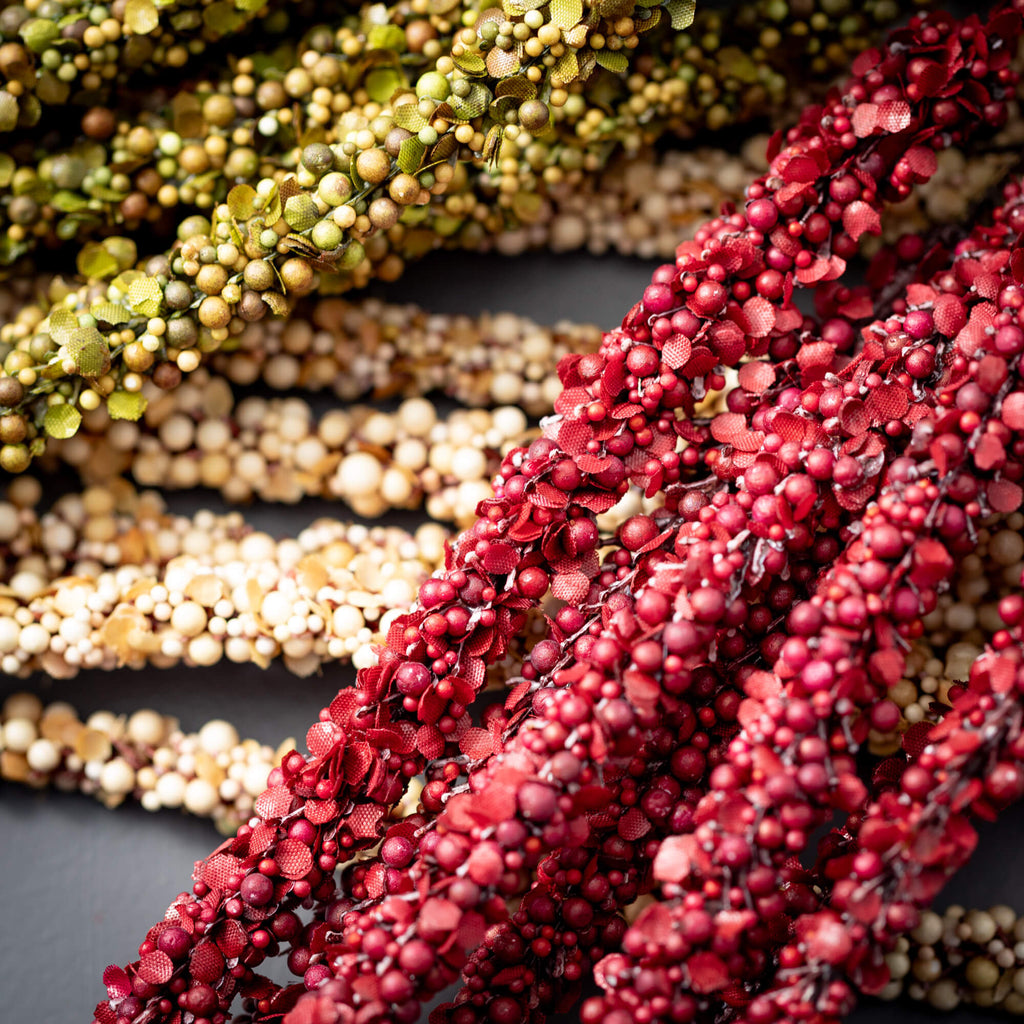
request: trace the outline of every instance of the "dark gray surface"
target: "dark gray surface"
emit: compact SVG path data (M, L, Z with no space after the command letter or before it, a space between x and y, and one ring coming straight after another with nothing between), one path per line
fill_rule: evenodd
M104 990L99 979L106 964L134 959L138 943L178 892L189 887L192 865L219 841L210 824L170 812L154 815L130 805L111 812L82 796L32 792L0 783L0 876L3 880L0 927L0 1024L85 1024ZM329 668L320 679L297 680L278 665L266 671L223 664L213 669L82 674L77 680L53 683L39 677L26 683L0 678L0 699L19 689L32 689L46 699L70 699L83 714L103 708L125 713L147 705L178 716L192 730L214 716L228 718L246 735L275 744L288 736L301 737L323 703L352 677L349 669ZM652 265L539 256L515 262L494 258L438 256L416 268L388 293L438 311L514 310L546 323L565 316L613 326L642 292ZM980 854L951 888L943 904L956 900L983 906L1002 901L1023 909L1024 867L1018 853L1024 846L1024 816L1017 811L993 829L985 829ZM255 507L248 514L261 527L279 535L292 535L326 509L320 502L297 508ZM868 1005L852 1019L881 1024L930 1020L938 1016L910 1008ZM991 1019L988 1015L965 1011L944 1018L952 1024ZM172 502L178 511L198 508L201 499L184 494Z

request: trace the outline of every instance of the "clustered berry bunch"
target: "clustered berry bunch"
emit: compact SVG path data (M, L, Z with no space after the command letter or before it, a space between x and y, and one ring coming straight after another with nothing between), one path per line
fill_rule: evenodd
M244 28L285 24L303 5L36 2L0 11L0 131L46 125L48 105L84 103L83 137L56 152L37 127L0 158L8 262L78 238L80 282L15 280L1 298L0 466L10 472L63 459L94 485L38 517L39 484L15 478L0 509L0 546L13 572L0 614L0 669L71 676L81 667L285 660L299 675L347 658L359 669L308 730L305 753L261 749L218 721L190 737L154 711L79 720L71 708L17 696L3 708L0 776L212 815L229 833L123 967L109 966L92 1024L413 1024L533 1024L570 1011L584 1024L833 1024L864 994L914 994L943 1009L964 999L1024 1011L1024 930L1007 907L940 918L927 908L977 842L972 817L992 818L1024 793L1024 177L991 149L1013 145L1024 0L999 0L986 14L911 13L881 2L855 16L841 4L756 4L681 44L692 4L512 0L492 9L435 0L345 11L275 63L259 52L153 110L106 107L130 69L182 65ZM765 170L675 249L618 327L605 333L505 318L450 323L405 309L298 301L316 290L399 276L405 260L448 241L474 249L552 214L569 186L609 195L605 166L616 145L627 166L653 140L744 121L801 91L794 51L823 75L866 40L865 16L908 22L854 58L851 75L769 140ZM217 487L232 499L335 495L366 516L418 504L465 529L401 534L324 522L278 544L235 517L173 518L118 477ZM903 236L877 250L860 285L847 265L948 171L950 155L1001 169L968 224ZM320 420L296 397L235 399L227 383L401 394L398 411L335 410ZM135 243L110 232L173 222L177 241L140 264ZM443 422L420 391L436 387L477 408ZM283 986L259 973L278 954L299 981Z

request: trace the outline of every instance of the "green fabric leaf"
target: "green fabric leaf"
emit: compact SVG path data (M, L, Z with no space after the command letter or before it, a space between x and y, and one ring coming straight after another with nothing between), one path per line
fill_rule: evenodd
M119 268L117 261L105 248L102 244L93 242L85 244L79 253L76 261L78 272L85 277L102 279L112 276L118 272Z
M54 208L64 213L72 213L79 212L84 209L88 208L88 201L82 196L74 192L67 190L60 190L54 194L50 201Z
M393 118L395 125L408 131L415 133L427 126L428 121L420 112L416 103L402 103L394 109Z
M492 99L490 91L482 85L474 82L470 86L470 93L464 97L451 96L448 101L453 111L454 119L458 121L468 122L480 117L487 109Z
M367 45L369 50L379 50L397 53L403 53L406 49L406 39L404 31L398 25L388 24L374 25L367 34Z
M44 430L49 437L56 439L66 439L75 435L81 423L82 417L78 409L68 404L62 404L49 407L44 415L43 426Z
M404 76L396 69L392 67L374 67L365 75L364 86L371 99L382 104L386 104L397 90L406 84Z
M677 31L682 31L689 27L694 21L696 6L695 0L669 0L665 6L671 20L672 28Z
M120 419L136 421L141 417L147 407L147 400L141 393L120 391L115 391L107 399L107 410L111 419Z
M73 334L79 330L79 324L77 316L67 308L57 308L50 313L47 319L47 331L58 344L64 344Z
M486 72L486 63L484 58L479 54L469 51L460 56L451 58L453 62L463 73L472 77L483 76Z
M415 135L401 142L399 153L396 159L397 166L405 173L414 174L419 168L427 147Z
M158 315L162 306L163 292L162 287L155 277L142 277L133 281L128 288L127 298L129 306L134 314L150 318Z
M628 58L623 52L603 49L596 52L595 56L598 64L610 71L617 73L621 73L627 70L628 64Z
M231 216L240 221L248 220L255 213L255 204L258 194L254 188L246 184L237 184L228 193L226 201Z
M319 211L315 202L311 196L306 194L299 194L289 198L285 204L284 211L284 220L293 231L302 232L312 228L320 219Z
M108 302L97 302L90 309L90 314L98 321L114 326L128 322L131 318L129 311L119 304Z
M55 21L44 18L35 18L27 21L19 30L19 34L29 49L38 54L46 50L60 35L60 29Z
M19 113L18 101L12 94L5 90L0 89L0 132L12 131L16 127L18 119Z

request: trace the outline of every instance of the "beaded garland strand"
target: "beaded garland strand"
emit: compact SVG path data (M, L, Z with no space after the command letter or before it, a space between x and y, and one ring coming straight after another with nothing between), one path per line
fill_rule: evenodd
M309 39L316 44L301 54L254 54L233 60L232 74L178 93L159 116L147 111L117 124L113 110L94 106L83 119L84 137L68 149L16 147L3 175L13 187L0 200L6 236L0 261L14 260L37 244L86 238L122 222L131 231L144 222L168 221L163 212L194 203L206 211L225 199L232 185L253 175L258 165L299 171L302 148L292 121L292 102L302 101L304 116L326 134L319 142L344 141L344 134L383 116L393 85L389 73L433 75L435 62L452 48L455 33L474 9L457 3L440 13L424 4L399 3L388 10L385 18L349 13L326 48L319 28ZM728 13L701 11L687 33L659 31L603 39L620 57L602 63L626 66L622 55L632 52L637 69L629 76L606 67L600 103L590 104L586 93L574 91L564 105L554 107L553 130L536 143L503 154L503 169L477 166L463 187L449 186L448 195L465 192L487 206L487 233L497 230L494 219L534 220L533 200L522 199L566 178L572 189L580 188L582 171L595 172L616 142L633 154L642 142L671 132L688 136L706 125L713 130L781 109L790 93L812 85L807 73L822 79L865 45L901 10L899 4L869 3L858 14L833 4L815 10L787 11L764 30L762 4L750 3ZM481 216L447 202L434 214L447 235L477 221L469 233L479 237ZM334 61L341 53L351 68L374 54L355 83ZM543 38L551 29L534 13L525 35ZM523 161L509 184L507 162ZM346 115L335 140L334 115Z
M413 534L395 527L373 527L319 519L293 538L279 541L246 525L240 514L198 513L193 519L165 514L161 498L151 493L138 495L123 482L60 498L41 518L33 510L40 497L38 482L25 476L9 488L6 502L0 502L0 550L6 571L6 592L0 601L0 671L23 677L41 669L53 678L73 677L81 668L168 667L183 660L192 665L213 665L222 659L264 666L279 656L296 675L307 676L329 661L372 662L372 639L415 595L416 589L443 560L447 532L438 524L424 524Z
M344 142L306 144L295 176L252 167L211 216L186 218L179 226L180 249L144 262L136 271L136 248L129 239L107 239L82 250L78 269L94 278L114 280L104 289L83 289L39 324L28 345L7 356L0 398L7 412L0 465L9 472L24 471L50 438L73 436L84 412L105 404L113 419L137 419L144 409L143 376L150 371L170 385L254 319L290 310L294 299L314 289L318 267L331 267L342 284L363 284L375 270L371 235L381 239L407 208L422 206L446 189L458 172L447 159L504 158L505 143L514 148L547 131L551 108L565 107L573 81L583 81L598 64L624 69L645 28L668 18L677 29L692 21L692 5L679 3L667 14L657 5L606 16L599 6L583 21L583 5L557 5L554 11L482 18L454 34L450 56L443 56L408 89L396 70L388 81L389 113L346 127ZM314 91L316 70L335 83L342 69L330 31L313 34L298 96ZM226 124L235 118L234 105L224 96L223 111ZM317 124L332 120L331 107L321 107ZM280 104L287 104L288 93L276 82ZM394 261L385 278L402 269ZM536 99L537 88L545 88L545 100Z
M310 842L320 849L316 827L308 828L299 821L291 829L287 838L279 838L275 846L262 845L268 841L274 844L274 836L261 831L257 840L254 833L246 832L213 860L206 863L202 877L207 880L197 882L196 896L199 901L205 901L206 910L202 910L203 902L192 902L190 897L184 895L173 912L182 925L165 925L164 932L169 928L174 931L173 943L169 934L163 944L164 949L158 948L158 937L154 934L152 946L144 945L144 957L148 958L144 971L146 977L163 978L165 959L173 975L173 963L167 951L179 956L192 945L183 926L187 917L194 927L197 917L203 923L217 921L216 907L220 904L222 887L226 884L231 890L236 885L241 885L242 907L250 895L255 899L253 906L265 907L278 905L274 901L280 897L274 883L265 878L261 880L258 873L249 875L243 868L243 875L228 873L238 870L231 865L247 864L236 860L235 854L244 853L253 841L261 844L261 856L273 849L276 855L281 854L286 877L294 875L302 868L301 877L281 884L280 896L290 891L290 899L301 898L313 892L314 885L319 887L316 893L318 898L326 898L329 890L318 870L310 866L313 862L312 855L302 852L301 846L308 850ZM421 642L419 630L411 631L408 625L402 626L400 632L409 638L404 641L396 634L393 643L401 645L405 659L409 657L406 649L412 640L414 652L417 646L421 647L429 666L406 660L407 667L400 679L409 688L406 698L411 698L413 694L421 694L422 686L431 687L434 678L440 678L443 686L451 686L451 692L439 694L441 701L447 703L453 695L457 696L461 708L465 697L472 695L456 688L444 679L452 665L459 663L458 654L453 662L439 656L445 652L445 646L438 646L441 637L451 629L454 635L463 635L469 623L461 620L456 626L455 606L448 607L448 616L438 613L438 606L444 607L455 598L459 588L466 589L479 570L472 568L470 574L458 567L447 581L439 580L428 583L422 592L421 599L428 610L424 612L417 612L415 621L423 624L426 629L425 642ZM759 228L772 229L778 216L780 204L791 209L782 209L783 214L789 216L802 205L800 194L811 191L807 179L802 178L803 164L798 176L795 161L804 160L813 168L817 166L811 154L817 154L816 146L800 147L796 143L816 138L816 132L824 132L827 139L834 130L831 143L839 153L848 134L850 147L856 146L856 134L852 131L846 132L851 123L846 118L845 108L839 106L835 115L837 128L832 122L818 126L813 120L806 123L804 137L798 132L791 133L787 141L791 145L775 163L780 175L785 175L786 168L790 166L789 182L785 177L768 179L772 182L778 180L780 185L784 184L789 191L778 195L773 203L770 198L765 198L765 185L754 186L761 192L751 191L751 203L747 214L754 226L746 229L750 234L751 255L741 256L742 247L736 252L739 259L736 269L743 268L746 259L751 261L756 269L757 264L753 257L757 245L764 243L764 237L760 232ZM292 805L292 790L297 787L303 797L308 793L306 808L318 816L320 812L314 809L314 803L331 803L336 796L336 783L315 788L317 776L299 755L290 755L283 763L280 772L279 784L270 790L261 808L262 813L275 820ZM642 357L645 347L655 354L655 364L661 363L657 348L643 344L650 337L658 346L665 345L671 337L673 329L667 316L658 319L661 314L671 310L674 297L669 279L661 279L656 276L654 283L645 294L644 304L657 325L663 320L668 329L662 337L645 334L647 326L641 326L637 318L628 318L621 334L614 334L610 337L614 343L626 338L641 339L635 354ZM831 231L830 221L843 219L844 211L840 199L847 205L845 224L853 234L860 234L865 229L870 227L877 215L874 192L863 198L859 186L854 194L847 195L841 191L836 192L836 182L832 183L835 213L828 204L825 208L826 212L822 216L822 235L815 226L807 238L812 246L818 246ZM941 38L953 38L967 46L974 45L970 41L979 38L999 37L1000 30L1014 36L1018 29L1019 18L1007 12L1002 15L1002 21L991 25L986 34L982 36L981 27L972 23L962 32L962 41L941 21L935 24L916 22L912 32L922 32L919 37L909 34L901 40L913 52L913 45L921 46L924 52L933 52ZM896 107L896 121L892 120L893 108L884 108L881 104L890 103L890 98L879 91L886 79L879 74L879 82L871 84L871 89L878 97L878 103L868 102L868 90L859 85L852 86L853 90L861 89L859 95L851 91L852 105L857 108L854 123L856 130L866 136L877 130L885 132L878 122L881 116L889 127L899 131L908 127L914 122L908 106L906 121L900 107ZM809 282L831 275L837 276L841 271L842 257L838 254L844 250L848 253L853 250L843 239L844 235L837 235L832 241L832 254L830 258L815 257L815 249L803 249L798 241L784 243L786 248L796 259L797 281ZM112 992L112 997L120 1006L129 999L133 1017L144 1012L147 1019L155 1019L154 1012L163 1015L173 1012L173 1003L168 1000L162 1003L150 989L159 987L164 980L146 981L142 988L145 996L128 996L132 986L127 975L119 971L110 971L108 975L108 985ZM348 1002L352 994L345 982L341 978L326 983L310 1000L300 1000L288 1014L293 1020L338 1019L337 1014L343 1012L335 1006L340 1001ZM323 770L330 771L330 767L334 762L330 752L338 750L341 740L340 729L331 723L334 717L345 721L350 730L353 726L352 709L346 708L343 697L334 709L326 713L320 726L315 727L309 739L314 755L319 760L312 762ZM648 447L655 438L647 439L644 434L650 435L656 433L641 426L640 410L656 411L663 400L673 408L686 402L685 388L676 376L676 384L658 382L658 394L647 388L637 389L639 402L633 401L632 406L639 405L635 425L631 420L630 427L634 432L631 438L637 438L632 442ZM498 548L515 546L494 542L496 519L482 521L489 527L481 534L478 527L474 529L475 536L465 537L457 544L455 552L456 559L465 559L468 554L472 559L466 564L473 566L472 557L483 558L485 554L491 555L489 571L503 576L510 571L502 568L506 563L503 552L499 552ZM680 286L685 290L691 276L693 281L690 303L696 314L713 319L726 305L729 293L721 284L719 278L713 274L702 283L696 276L684 274ZM479 642L487 641L483 647L475 640L474 644L482 653L488 648L492 648L492 655L499 652L503 642L501 638L508 628L515 625L515 619L500 624L487 607L497 596L493 588L489 590L485 584L479 596L474 593L473 602L475 606L482 597L484 607L479 620L480 625L473 629L474 635L479 634ZM900 162L898 156L892 157L892 164L886 164L880 147L874 151L880 158L880 164L875 170L873 177L885 179L895 166L898 170L892 181L892 185L897 185L916 176L927 177L930 170L929 162L924 155L927 151L910 149L910 155ZM211 1012L215 1017L219 1012L216 1008L217 999L226 995L229 988L235 988L233 983L219 983L219 995L207 982L196 979L197 984L177 990L181 993L179 1004L190 1012L204 1015ZM766 312L771 312L771 321L763 334L752 334L752 338L764 338L774 328L784 337L787 303L779 303L777 309L773 308L772 301L762 295L757 298L768 307L765 311L758 305L749 305L749 312L745 309L742 323L747 330L758 330L747 318L757 313L762 318ZM716 329L709 336L710 344L716 351L709 368L719 361L732 362L739 358L745 348L743 328L737 328L739 351L735 351L729 340L729 332L723 329L724 323L720 321L715 324ZM515 487L517 481L525 482L528 478L517 472L518 464L508 463L508 469L498 477L504 487L495 498L494 510L498 511L504 501L509 509L513 503L521 501L524 493L524 486ZM614 467L618 455L612 456L612 465L604 466L607 456L596 455L602 448L601 441L596 438L592 427L588 427L575 461L586 458L602 464L600 472L605 473ZM382 672L389 673L397 669L402 661L402 656L396 654L389 661L386 657L381 666L361 673L360 685L372 687L375 691L388 679ZM555 591L562 590L562 596L572 601L579 600L588 591L587 574L576 570L577 575L582 576L582 589L572 574L556 568L557 573L568 576L561 584L556 580ZM630 467L636 475L663 477L665 469L669 471L670 480L675 467L655 462L647 463L646 456L637 452L630 460ZM587 522L584 516L564 525L574 527L573 531L557 529L565 534L565 541L571 540L573 548L570 557L575 558L589 546L585 537ZM581 378L580 383L575 385L577 391L585 393L584 383L589 379L595 381L606 357L602 355L593 369L585 361L588 357L566 369L565 376L571 387L580 371L594 375ZM541 474L547 476L547 471L542 468L542 460L557 450L554 441L548 439L543 449L531 445L531 456L534 461L533 472L542 471L530 484L530 494L534 493L533 488L544 482ZM429 927L442 927L446 933L451 927L450 910L453 904L441 899L431 920L422 922L425 930ZM743 228L746 222L741 216L727 221L712 225L711 229L698 237L698 245L694 252L699 252L701 246L707 248L709 241L714 240L715 230ZM566 427L576 426L570 413L575 406L566 402L559 410L562 415L561 421L553 427L565 443L574 445L580 442L580 437L570 439L569 433L564 433ZM850 489L852 501L847 510L852 511L859 509L858 501L862 496L857 493L859 482L842 467L843 480L839 481L841 490ZM358 805L360 819L357 826L355 817L351 817L352 825L359 830L355 834L345 833L346 837L355 838L358 843L366 823L361 818L373 814L371 805L364 802ZM273 1010L286 1011L294 996L283 995L271 1005L262 999L258 1008L261 1015ZM951 128L957 116L956 101L944 101L947 107L939 103L936 108L942 111L945 127ZM601 396L597 393L583 407L593 413L592 422L599 422L609 413L605 405L598 410L599 401L592 400ZM394 990L389 989L389 994L403 1000L402 1006L411 1001L399 995L399 991L408 992L413 983L406 979L390 982ZM695 376L699 363L691 363L692 349L688 336L680 333L676 335L686 340L686 353L680 360L679 367L690 366ZM321 854L320 868L325 869L329 859L333 868L337 859L335 855L339 848L332 838L329 842L332 847ZM660 367L643 365L630 366L630 371L645 378L655 371L661 377ZM629 528L644 535L644 539L634 546L640 549L646 541L653 540L648 526L638 524ZM776 300L782 297L781 287L778 292L774 292L774 277L770 282L767 277L762 284L759 277L758 290L773 292ZM194 954L191 963L196 967L200 958L205 963L213 952L208 940L202 940L203 957L197 958ZM792 265L784 250L773 249L768 253L771 259L788 261L784 264L787 271ZM599 486L615 487L629 469L622 467L623 472L613 482L597 476L595 481ZM902 70L907 58L902 56L891 60L889 73L894 74ZM577 478L572 486L567 479L563 482L575 490L580 483L579 476L596 471L571 467ZM696 322L691 326L681 321L674 331L683 332L688 326L692 333L700 323L694 313L688 313ZM107 1004L101 1004L97 1011L101 1020L110 1019L113 1012ZM997 119L1001 116L996 102L985 108L988 118ZM231 948L235 949L242 937L237 927L231 927ZM532 816L534 794L541 803L546 799L543 792L531 790L531 800L527 809ZM998 79L1000 63L999 55L993 62L990 54L986 69L993 67ZM784 347L776 343L773 355L777 358L787 358ZM733 469L727 464L714 467L728 478ZM687 269L686 260L691 257L684 246L679 257ZM609 398L614 392L615 386L604 379L602 383L606 391L610 389ZM586 498L592 505L601 497L601 491L595 491L593 496ZM781 234L777 232L771 237L776 246L782 244ZM527 520L521 518L518 522L519 529L527 528ZM198 911L194 917L184 911L193 906ZM588 437L595 445L594 451L589 451L586 442ZM446 721L457 722L452 716L442 716L441 723ZM263 932L257 927L256 932L261 932L259 940L261 948L264 942ZM537 579L537 597L541 596L541 581ZM662 480L649 480L656 490ZM442 926L437 914L443 915L448 923ZM537 821L545 821L551 817L550 813L539 817ZM327 976L318 971L317 981L325 980ZM678 355L673 348L668 358L676 359ZM397 732L390 741L394 745L399 741ZM269 995L273 990L263 986L261 990ZM548 581L545 575L542 589L547 590ZM525 566L520 563L520 576L524 576ZM782 273L775 271L781 282L785 280ZM412 700L412 706L421 705L421 700ZM750 294L749 290L741 297L745 302ZM456 906L456 922L462 917ZM721 277L728 281L728 272L723 271ZM534 588L531 575L529 586L530 593ZM329 776L325 776L319 782L328 783ZM382 785L386 777L386 773L377 785ZM546 528L542 525L538 531L543 534ZM563 473L568 473L571 466L566 466ZM272 942L272 936L266 935L267 941ZM555 534L549 530L552 534L550 540L554 542ZM770 350L771 342L763 346ZM528 592L520 591L525 599ZM881 109L885 109L884 115L878 114ZM432 645L436 653L429 653ZM144 1009L143 998L149 1008ZM611 441L612 434L604 436ZM159 939L163 939L164 933L160 932ZM950 81L948 69L946 83ZM555 478L556 488L560 478ZM937 25L942 25L942 31L938 30ZM1003 81L1010 81L1009 77L1004 77ZM545 557L553 557L554 551ZM470 678L474 678L475 672L471 672ZM367 990L366 998L372 998ZM779 257L771 256L778 251ZM208 974L204 965L203 974ZM536 809L540 816L540 805ZM373 784L371 784L371 797L373 792ZM946 95L956 95L954 91ZM657 433L661 433L659 423ZM550 524L550 514L546 522ZM368 980L377 981L371 976ZM826 157L823 150L820 155ZM723 248L723 257L727 250ZM329 888L333 891L333 882ZM779 188L772 184L772 189ZM713 449L708 454L715 454ZM510 566L516 564L514 559ZM403 1014L409 1012L407 1007ZM321 1015L329 1013L330 1017ZM307 874L312 880L306 879ZM780 324L780 314L783 319ZM827 164L827 157L823 162Z

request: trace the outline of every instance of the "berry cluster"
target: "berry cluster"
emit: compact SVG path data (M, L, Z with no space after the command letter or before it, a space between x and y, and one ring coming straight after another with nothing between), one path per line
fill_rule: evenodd
M851 1006L854 990L879 991L889 980L883 955L974 845L965 812L993 813L1024 792L1020 707L1023 598L1013 594L999 603L1002 624L939 725L906 732L902 752L866 779L854 756L872 732L893 732L901 715L888 693L903 680L908 654L983 524L1024 504L1024 411L1020 186L1011 184L988 226L922 262L884 316L870 320L878 298L842 287L841 278L863 235L879 233L883 209L935 173L937 151L1005 121L1023 5L1014 1L981 18L922 15L854 63L855 77L771 144L769 171L749 187L744 212L726 211L682 245L596 352L567 355L558 367L562 390L539 438L506 454L474 524L452 542L445 570L422 584L414 610L393 620L377 659L328 705L307 734L308 757L292 750L273 771L253 818L204 862L126 968L108 968L97 1024L223 1024L237 994L253 1021L316 1024L416 1021L424 1003L462 974L465 988L436 1021L518 1024L562 1007L590 969L603 992L581 1009L583 1022L834 1021ZM548 597L558 604L505 701L472 718L490 667L505 656L532 610ZM635 486L662 503L655 513L630 516L609 539L596 522ZM299 984L280 988L254 970L285 947ZM697 404L739 367L725 410L701 419ZM792 302L795 288L812 288L829 318L815 326ZM818 845L811 869L793 861L838 811L847 821ZM391 813L417 775L427 778L417 810L401 820ZM652 884L657 897L628 928L623 913ZM908 241L898 253L918 260L925 247Z

